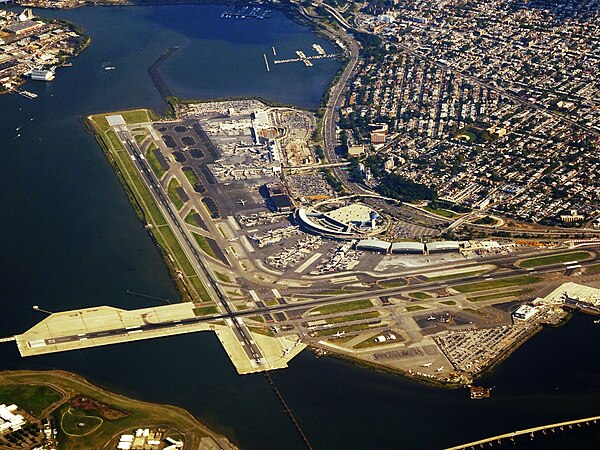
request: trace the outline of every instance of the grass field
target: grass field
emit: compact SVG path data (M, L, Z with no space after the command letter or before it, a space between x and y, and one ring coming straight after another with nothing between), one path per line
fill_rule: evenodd
M428 299L433 297L433 296L425 292L414 292L412 293L408 293L409 297L420 300L423 300Z
M176 178L172 178L169 183L167 191L169 198L174 205L179 210L183 207L184 203L178 193L176 189L181 187L179 183Z
M15 384L0 384L0 404L15 404L24 410L31 413L34 417L38 417L46 409L62 398L62 394L49 386L39 385Z
M153 171L157 177L157 178L161 179L165 172L165 171L160 164L153 152L156 147L154 143L152 143L146 152L146 158Z
M68 401L58 408L54 415L60 428L62 418L62 427L59 431L60 450L88 450L96 448L110 448L106 445L115 435L140 426L147 427L159 426L169 430L176 430L185 434L187 447L198 448L202 438L211 435L219 438L213 432L198 422L187 412L177 407L143 402L118 395L96 387L77 375L60 371L13 371L0 373L0 387L5 393L8 388L13 389L18 386L28 389L32 387L49 389L41 398L46 398L46 403L54 398L60 401L61 396L57 391L64 391L69 398L78 394L95 399L121 411L126 411L128 415L115 420L102 420L94 412L80 410L71 407Z
M231 278L225 274L221 273L222 272L215 271L215 274L217 278L221 281L225 283L231 283Z
M600 264L596 264L588 267L585 269L585 273L589 275L599 274L600 272Z
M325 319L328 324L337 324L347 322L362 320L370 319L380 317L380 314L376 311L370 311L368 312L348 315Z
M476 271L462 272L439 276L431 276L433 277L426 276L427 279L431 281L439 281L450 280L459 278L463 278L473 276L480 275L488 271L486 270L474 270Z
M321 330L317 331L317 336L330 336L335 334L339 332L346 332L359 331L371 328L368 324L357 324L355 325L345 326L328 329Z
M199 245L202 251L208 255L216 259L217 259L217 257L215 253L204 236L201 235L196 233L192 233L195 239Z
M505 292L484 295L478 296L468 297L467 300L471 302L476 302L480 301L493 300L503 298L515 298L525 294L532 291L529 289L519 289L521 290L516 290Z
M192 208L189 212L185 218L185 222L193 226L197 226L197 223L195 219L195 214L197 214L197 212Z
M458 214L453 211L446 209L439 209L433 208L429 206L423 206L422 209L445 218L453 218L458 216Z
M217 314L219 312L216 306L206 306L202 307L194 308L193 311L196 316L201 316L213 314Z
M383 287L401 287L406 285L407 284L406 280L402 279L394 279L396 280L382 281L378 283Z
M457 303L456 301L450 300L445 300L447 301L442 301L439 303L446 305L453 306L451 305L456 305Z
M328 314L332 314L341 312L358 310L370 308L374 307L370 300L355 300L357 301L346 302L323 306L315 309L312 311L317 311L324 315Z
M518 265L523 268L531 268L548 265L556 264L573 261L579 261L588 259L592 257L591 253L584 251L579 251L577 252L573 252L562 254L550 256L527 259L520 262Z
M192 276L188 278L194 289L198 294L200 299L205 302L209 302L213 301L211 297L202 282L198 277L199 276Z
M200 181L199 180L193 169L189 168L183 168L182 170L184 174L192 186L193 186Z
M494 280L481 282L455 286L454 289L462 293L466 293L497 289L507 287L526 285L536 283L542 280L542 277L530 276L518 276L499 280Z
M418 305L414 305L406 307L406 311L409 312L413 312L427 309L428 308Z

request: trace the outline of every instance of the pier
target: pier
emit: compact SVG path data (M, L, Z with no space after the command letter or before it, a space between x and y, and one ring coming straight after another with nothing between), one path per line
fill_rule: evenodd
M274 64L290 63L297 62L302 62L309 67L312 66L312 60L315 60L327 58L335 58L339 56L339 54L321 54L309 56L304 55L304 53L299 51L297 53L299 57L297 58L286 59L278 60L273 60ZM299 54L302 53L302 55Z
M529 435L530 439L534 439L536 433L541 433L546 434L547 431L556 432L557 429L562 431L566 428L572 429L574 425L580 427L584 425L596 424L599 419L600 421L600 415L588 418L580 419L558 423L530 428L513 432L495 436L465 444L448 448L445 450L457 450L483 448L485 446L492 446L497 443L500 444L504 441L508 441L514 443L516 437Z
M267 72L270 72L270 69L269 64L267 59L266 54L263 54L264 59L266 67Z

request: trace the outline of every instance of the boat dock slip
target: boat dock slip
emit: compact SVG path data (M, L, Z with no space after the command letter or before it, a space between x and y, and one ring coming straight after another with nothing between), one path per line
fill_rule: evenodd
M294 58L279 60L273 60L274 64L290 63L295 62L302 62L309 67L313 65L311 61L320 59L329 58L335 58L339 56L338 54L322 54L317 55L307 56L302 52L298 51L297 53L299 57L298 58ZM302 56L299 56L301 52Z
M249 357L242 344L235 334L234 328L223 323L221 314L205 317L195 315L195 304L187 302L135 310L124 310L107 306L53 313L24 333L10 338L5 338L2 342L16 340L20 354L24 357L134 341L202 331L215 331L239 375L288 367L286 363L299 353L306 346L287 338L265 336L249 331L251 339L260 349L262 357L259 363Z

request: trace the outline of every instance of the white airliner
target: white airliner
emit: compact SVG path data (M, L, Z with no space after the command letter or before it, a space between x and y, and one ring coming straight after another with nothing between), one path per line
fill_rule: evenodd
M422 367L429 367L433 364L431 363L425 363L427 364L423 364Z
M339 338L345 335L345 331L340 331L336 332L333 336L333 337L338 338Z
M427 320L429 321L433 320L437 320L435 316L431 315L430 315Z
M239 199L238 202L239 203L242 205L245 205L247 201L243 199Z
M436 372L441 372L444 368L444 366L442 366L438 368L437 367Z

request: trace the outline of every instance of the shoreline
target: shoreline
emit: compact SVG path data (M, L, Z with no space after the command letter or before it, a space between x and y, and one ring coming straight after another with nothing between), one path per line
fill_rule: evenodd
M46 407L40 416L52 414L66 404L74 397L79 394L85 395L131 413L129 417L134 417L139 423L135 425L128 423L117 425L118 433L110 432L110 435L104 436L105 442L103 448L114 440L116 435L139 426L146 427L167 427L171 430L181 433L186 439L186 447L195 448L206 438L213 440L216 445L222 444L231 448L238 448L226 437L216 432L200 421L186 409L173 405L156 403L132 398L98 386L83 376L68 371L51 369L53 370L12 370L0 371L0 386L20 385L39 386L48 386L61 394L61 399ZM77 440L69 437L66 442Z

